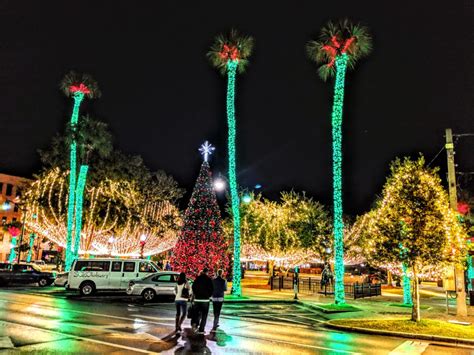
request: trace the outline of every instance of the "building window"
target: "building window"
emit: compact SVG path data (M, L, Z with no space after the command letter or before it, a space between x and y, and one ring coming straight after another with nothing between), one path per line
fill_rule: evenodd
M18 206L16 203L14 206L14 212L18 212L19 210Z
M11 196L13 191L13 185L11 184L7 184L6 187L6 196Z
M16 222L17 218L15 217L13 217L12 220L12 222Z
M3 182L0 182L0 194L4 193L3 192Z

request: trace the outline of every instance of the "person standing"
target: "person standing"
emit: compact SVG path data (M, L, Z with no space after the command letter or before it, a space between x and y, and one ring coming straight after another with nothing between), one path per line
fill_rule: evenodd
M214 290L212 295L213 309L214 320L213 325L212 332L215 332L219 326L219 321L220 315L224 300L224 294L227 290L227 282L222 276L223 272L222 268L217 271L217 276L213 280L213 286Z
M198 334L204 334L206 324L209 310L209 306L210 298L213 294L213 283L211 279L208 275L208 269L204 268L199 276L195 280L192 287L194 302L195 311L193 317L191 321L192 327L195 332L198 327Z
M191 288L187 280L185 273L181 272L178 277L177 284L175 287L175 294L176 316L176 329L174 330L178 333L182 331L181 325L186 317L187 309L187 302L191 295Z

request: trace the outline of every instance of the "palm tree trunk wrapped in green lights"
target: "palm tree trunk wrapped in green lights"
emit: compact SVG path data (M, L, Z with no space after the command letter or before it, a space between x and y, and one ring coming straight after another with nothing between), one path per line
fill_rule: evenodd
M100 96L100 92L97 84L89 75L85 74L80 75L71 70L64 78L61 83L61 89L67 97L74 97L74 104L71 119L71 129L74 135L78 122L80 107L85 95L89 98L95 98ZM73 238L74 222L76 206L77 153L77 142L73 137L70 147L70 171L69 186L68 203L67 226L66 251L65 270L69 271L73 261L76 252L74 247L78 242L73 243ZM80 235L75 234L75 239L80 239Z
M344 234L342 192L342 119L344 92L345 75L348 67L353 68L358 60L370 53L372 46L371 38L366 27L355 25L346 19L336 23L330 22L322 29L320 37L315 41L310 41L307 45L307 51L310 58L321 65L318 71L320 76L324 81L331 77L335 76L335 82L332 115L333 159L333 170L334 246L335 290L335 304L345 304L344 283L344 249L343 240Z
M216 39L209 52L208 56L213 66L220 70L222 75L227 75L227 98L226 102L227 106L228 134L228 171L231 199L233 222L234 250L232 286L232 295L241 296L241 276L240 253L240 219L238 185L236 175L236 130L235 107L235 82L237 72L243 73L248 63L248 57L250 56L253 46L253 38L248 36L239 36L236 30L231 30L229 36L219 35Z

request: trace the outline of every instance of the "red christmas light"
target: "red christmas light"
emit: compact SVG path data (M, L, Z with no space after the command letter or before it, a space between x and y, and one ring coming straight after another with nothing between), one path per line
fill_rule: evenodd
M332 67L334 65L337 55L345 53L348 51L351 45L355 40L355 36L345 40L341 40L339 39L335 36L334 35L331 39L331 44L329 44L325 45L321 48L326 51L330 59L329 63L327 65L328 67Z
M457 206L458 212L463 215L465 215L469 213L470 209L470 207L468 203L464 202L459 202Z
M14 226L11 226L7 228L8 231L11 236L14 237L18 236L20 233L20 229Z
M226 61L229 60L238 60L240 56L239 55L239 51L237 47L236 46L224 44L222 49L220 53L219 54L222 59Z
M84 94L89 94L90 92L89 88L85 85L82 83L78 84L80 85L71 85L69 89L72 93L78 92L82 92Z
M178 241L173 251L170 263L174 271L185 272L187 276L194 277L205 267L209 268L211 276L218 269L227 270L229 265L228 250L228 246L222 231L220 213L212 183L212 179L208 162L203 162L189 205L185 213L184 222Z

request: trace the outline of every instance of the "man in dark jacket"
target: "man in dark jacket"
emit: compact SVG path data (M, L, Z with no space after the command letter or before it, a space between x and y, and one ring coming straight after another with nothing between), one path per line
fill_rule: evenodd
M219 325L219 319L222 307L224 300L224 294L227 290L227 282L222 276L223 272L222 268L217 271L217 276L213 279L213 283L214 289L212 296L213 307L214 321L213 325L212 332L216 331Z
M199 276L195 280L192 286L192 288L194 299L195 311L191 323L193 330L199 327L198 334L204 334L205 327L207 320L209 310L209 306L210 298L213 294L214 289L212 280L208 275L208 269L204 268Z

